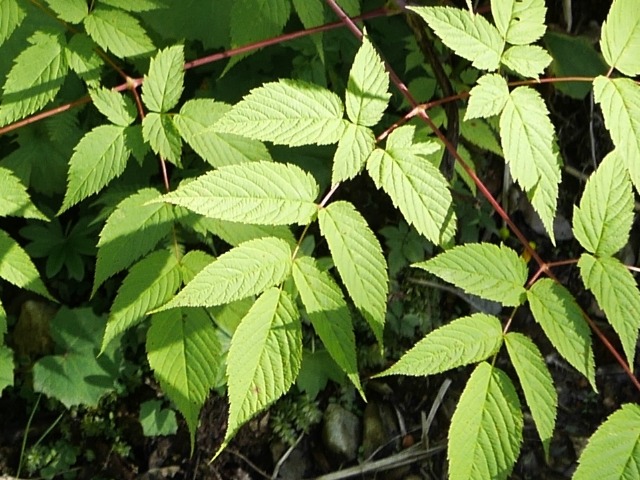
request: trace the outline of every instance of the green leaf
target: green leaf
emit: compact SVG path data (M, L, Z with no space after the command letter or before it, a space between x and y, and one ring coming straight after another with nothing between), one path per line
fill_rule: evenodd
M50 300L54 300L40 279L39 274L28 255L19 244L12 239L4 230L0 230L0 271L0 277L10 283L20 288L23 288L36 293Z
M279 225L292 223L305 224L309 222L318 209L314 201L318 194L318 187L313 177L295 165L269 162L253 162L223 167L208 173L164 196L162 200L188 209L211 218L247 223Z
M593 82L595 100L600 104L604 118L606 127L609 131L611 138L626 166L632 181L637 190L640 191L640 163L636 160L640 158L640 87L634 81L625 78L611 79L599 75Z
M583 254L578 263L581 275L586 287L593 293L598 303L604 311L609 321L620 338L629 364L633 367L640 324L640 294L634 277L625 266L618 259L610 257L596 258L588 254Z
M180 266L182 274L182 281L184 284L188 283L201 271L216 259L207 253L196 250L192 250L182 258L180 262Z
M238 135L227 133L218 133L210 128L226 113L231 110L231 106L211 99L193 99L186 102L181 108L179 113L173 117L173 122L184 139L195 151L199 155L210 164L215 167L220 167L252 161L265 160L271 160L270 153L262 142L242 137Z
M129 0L100 0L100 3L103 4L127 11L134 12L145 12L155 10L161 10L169 7L167 0L136 0L134 3Z
M616 149L607 155L598 168L590 177L587 182L579 206L574 206L573 221L573 231L576 238L585 249L598 256L609 256L615 254L628 242L630 231L634 218L634 197L630 180L624 168L623 160Z
M293 265L293 278L303 304L315 331L322 341L326 349L337 364L345 372L364 399L364 393L360 382L357 365L355 336L347 304L340 289L328 273L320 270L315 260L309 257L297 258Z
M341 100L335 93L310 83L293 80L282 79L278 82L267 83L253 90L227 114L211 128L214 132L232 133L259 140L292 146L315 144L329 144L337 142L344 131L343 108Z
M501 113L505 107L509 99L509 90L506 80L500 74L486 74L478 79L477 85L471 89L469 103L464 119L467 120L475 118L487 118Z
M290 275L292 263L291 256L291 247L283 240L276 238L262 238L248 241L234 248L222 255L193 278L179 294L168 303L162 307L161 311L182 306L214 306L219 305L260 293L268 288L279 284Z
M258 299L237 328L232 339L227 361L227 369L229 400L230 405L227 430L225 438L216 455L227 445L240 426L284 394L293 383L299 371L302 357L302 335L298 312L287 293L276 288L271 288L263 293Z
M543 36L546 30L545 19L546 9L544 0L491 0L491 12L497 28L506 42L515 45L526 45L534 42Z
M125 127L133 123L137 116L136 107L129 97L127 97L118 92L100 87L90 91L91 99L98 110L114 124L120 126Z
M468 11L449 7L412 7L408 9L414 11L424 19L446 46L450 48L458 55L470 61L475 68L483 70L493 71L498 68L505 44L498 30L480 15L472 14Z
M528 337L516 332L509 332L505 337L505 342L509 356L517 374L539 435L545 452L545 457L549 459L549 448L555 425L558 398L551 375L538 348Z
M308 29L325 24L324 3L322 0L292 0L293 7L305 29ZM317 33L310 37L314 44L321 62L324 63L325 59L323 44L323 33Z
M291 6L289 0L235 0L232 5L230 22L231 44L234 47L241 46L278 35L282 32L285 25L290 15Z
M14 385L14 370L15 366L14 361L14 352L8 347L4 345L0 345L0 395L6 387ZM1 2L0 3L0 8L3 8Z
M148 75L145 75L142 90L142 99L145 105L153 112L167 112L177 105L184 87L184 55L182 46L174 46L159 51L155 57L151 59Z
M8 330L6 313L3 306L1 302L0 303L0 342L4 342L4 337L6 334Z
M139 421L143 431L143 435L149 437L172 435L176 434L178 429L178 425L175 413L172 409L162 408L162 401L158 400L150 400L140 404L140 410Z
M640 13L634 0L615 0L610 8L608 16L602 26L600 43L601 51L605 59L610 66L629 76L635 76L640 74L640 61L637 52L640 47Z
M597 478L603 480L631 479L640 477L640 469L638 459L638 452L640 448L640 407L636 404L626 404L612 414L608 418L591 437L579 460L579 465L573 476L573 480L588 480Z
M142 122L142 131L144 139L149 142L153 151L157 154L176 165L180 165L180 160L182 147L182 143L180 135L170 115L151 112L146 115Z
M134 17L123 11L98 6L83 20L87 32L97 44L105 50L110 51L118 57L123 58L147 54L156 49L144 29Z
M427 261L412 265L428 271L453 284L462 289L466 292L490 300L496 301L508 306L517 306L523 303L526 292L524 288L528 273L526 262L513 250L503 245L499 246L486 243L467 244L450 249Z
M60 19L70 23L77 24L81 22L89 14L86 0L45 0L49 7L58 15Z
M500 321L494 316L481 313L477 313L470 316L459 318L429 333L410 350L403 355L394 365L376 376L399 375L425 376L443 372L455 368L484 360L497 353L502 343L503 333Z
M575 300L566 288L550 279L545 278L537 281L528 291L527 295L534 318L538 322L553 345L566 360L589 380L593 389L597 391L595 380L595 370L590 331L581 311Z
M524 77L537 79L544 71L547 66L551 63L552 59L550 55L541 47L534 45L517 45L509 48L504 52L501 59L501 63Z
M74 35L68 43L66 49L66 56L69 67L72 70L89 85L98 88L101 82L101 73L103 61L95 50L95 45L92 39L82 32Z
M0 216L16 216L44 220L48 219L32 202L24 186L11 170L0 167Z
M166 312L162 312L152 316L151 325L147 333L146 347L149 363L163 391L176 406L185 418L190 434L191 448L193 452L199 414L211 388L215 385L222 364L221 347L212 321L204 309L177 309Z
M108 278L131 265L135 261L149 252L163 239L170 234L173 224L173 215L170 206L156 203L149 205L149 201L160 197L160 193L156 189L143 189L121 201L107 220L100 234L92 295L94 295L100 285Z
M20 5L17 0L0 0L0 11L3 13L0 16L0 46L10 37L13 32L22 22L25 16L25 11Z
M382 335L384 326L388 289L387 267L379 242L360 213L349 202L339 201L332 203L326 208L320 210L318 218L322 235L326 238L336 267L354 303L363 314L373 331L379 344L383 343Z
M332 170L332 185L355 177L362 169L368 157L375 148L375 137L372 131L367 127L356 125L348 122L344 131L339 140L337 148L334 157L334 162Z
M389 195L404 217L420 233L436 244L445 244L452 239L455 233L456 221L455 213L451 207L452 198L448 188L448 182L437 168L423 157L439 150L439 146L434 142L414 143L415 126L403 126L394 130L389 137L385 149L376 149L370 156L367 162L367 170L378 188L382 188Z
M346 111L350 120L356 124L370 127L376 125L380 120L389 102L390 94L388 90L389 84L388 76L381 58L367 36L365 36L357 53L350 71L345 98Z
M497 134L493 128L489 125L488 121L476 118L467 119L465 114L465 120L460 125L460 135L472 144L488 151L500 157L503 157L503 153L497 138Z

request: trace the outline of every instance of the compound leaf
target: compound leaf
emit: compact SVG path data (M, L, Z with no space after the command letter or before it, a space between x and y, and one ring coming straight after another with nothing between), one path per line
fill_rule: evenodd
M20 288L23 288L36 293L50 300L54 300L48 292L45 286L41 280L38 272L28 255L20 245L7 234L4 230L0 230L0 263L0 277L10 283Z
M150 60L149 72L144 78L144 82L142 88L142 99L144 103L151 111L162 113L167 112L177 105L184 87L184 55L182 46L174 46L159 51L155 57Z
M553 59L543 48L536 45L517 45L509 48L504 52L500 62L520 75L527 78L533 78L537 79L544 71L546 67L550 64Z
M13 32L22 22L25 16L25 12L18 2L17 0L0 0L0 12L3 12L0 16L0 46L10 37Z
M0 217L5 216L16 216L43 220L47 221L47 217L33 204L25 187L12 171L0 166Z
M612 4L607 17L602 26L600 44L602 55L610 66L629 76L635 76L640 74L640 60L637 54L640 44L640 11L637 7L637 3L633 0L615 0Z
M139 23L137 19L124 11L98 6L83 20L87 32L97 44L105 50L110 51L118 57L123 58L147 54L154 50L154 46L143 27Z
M157 154L175 164L179 166L182 147L182 141L179 133L170 115L162 113L150 112L144 118L142 122L142 131L144 139L149 142L153 151Z
M112 123L119 126L125 127L133 123L137 116L136 108L130 98L125 96L118 92L101 87L90 91L91 98L96 108Z
M63 20L70 23L77 24L81 22L88 14L88 6L85 0L46 0L46 2L51 9Z
M504 77L498 74L486 74L478 79L477 85L472 88L470 92L470 97L467 110L465 114L465 120L476 118L485 118L500 114L504 108L509 98L509 91L508 86Z
M375 148L375 137L373 133L369 128L351 123L347 123L344 131L339 140L337 148L334 157L334 162L332 170L332 185L355 177L360 172L368 157Z
M495 23L498 30L507 43L514 45L526 45L535 42L543 36L546 30L545 19L546 9L544 0L491 0L491 12Z

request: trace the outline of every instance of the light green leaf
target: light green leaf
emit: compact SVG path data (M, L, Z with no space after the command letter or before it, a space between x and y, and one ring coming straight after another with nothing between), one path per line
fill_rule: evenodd
M149 142L153 151L157 154L176 165L180 165L180 161L182 146L182 141L179 133L170 115L151 112L146 115L142 122L142 131L144 139Z
M356 125L348 122L344 131L339 140L337 148L334 157L334 162L332 170L332 185L355 177L362 169L369 155L375 148L375 137L372 131L367 127Z
M66 56L69 67L72 70L89 85L96 87L100 87L101 73L103 61L95 50L95 45L92 39L82 32L74 35L68 43L66 49Z
M23 288L36 293L48 299L55 301L49 293L40 278L38 272L27 254L20 245L7 234L4 230L0 230L0 271L0 277L10 283L20 288Z
M500 74L485 74L477 80L477 85L471 89L469 103L464 119L467 120L475 118L485 118L500 114L504 108L509 99L509 90L506 80Z
M102 352L116 336L141 322L146 316L148 311L165 303L173 296L178 289L181 282L179 265L174 253L169 250L159 250L147 256L133 266L124 280L112 305L102 343Z
M0 395L4 389L9 386L13 386L14 382L14 352L8 347L4 345L0 345ZM0 8L2 8L1 2L0 4Z
M624 78L610 79L600 75L593 81L595 101L600 104L605 122L618 153L625 163L632 181L637 190L640 191L640 137L640 87L633 80Z
M77 24L81 22L88 15L88 8L86 0L46 0L46 2L51 9L58 15L60 19L70 23Z
M612 414L608 418L591 437L579 460L579 465L573 476L573 480L589 480L593 479L606 480L631 479L640 477L639 455L640 447L640 407L636 404L626 404Z
M312 144L330 144L338 141L344 130L345 126L343 105L339 97L328 90L310 83L293 80L282 79L278 82L268 83L254 89L226 115L210 129L215 132L232 133L259 140L292 146Z
M68 181L68 187L59 214L65 211L82 200L99 191L113 179L121 175L125 168L131 152L126 143L126 128L113 125L102 125L95 128L85 135L74 149L74 153L69 162Z
M149 252L164 238L168 236L172 229L173 223L173 215L170 206L160 203L148 204L149 201L160 197L160 193L154 189L143 189L121 201L107 220L100 234L92 296L107 278L128 267L138 259Z
M555 426L558 398L551 375L538 348L528 337L516 332L509 332L505 337L505 342L509 356L518 376L521 385L544 449L546 458L549 458L549 448Z
M211 389L216 383L222 363L221 348L213 323L204 309L177 309L166 312L162 312L152 316L150 328L147 333L146 348L150 366L163 391L176 406L185 418L190 433L191 449L193 451L199 413Z
M14 216L44 220L48 220L46 216L33 204L26 189L19 179L14 175L12 171L0 166L0 217L5 216Z
M573 221L573 231L576 238L585 249L598 256L609 256L615 254L628 242L630 231L634 218L634 197L630 180L624 168L623 160L616 149L607 155L598 168L590 177L587 182L579 206L574 206Z
M460 133L468 142L492 153L503 158L503 153L498 141L497 134L488 121L476 118L467 119L465 114L465 120L460 125Z
M555 235L554 224L559 193L559 186L561 179L561 160L554 147L554 162L542 162L539 167L540 177L538 183L533 189L528 191L527 195L531 204L541 220L548 234L551 241L555 244Z
M388 288L387 266L379 242L360 213L348 202L338 201L319 211L319 222L322 235L326 238L336 267L354 303L360 310L371 327L380 345L384 342L382 336L384 326Z
M640 11L635 0L615 0L610 8L608 16L602 26L600 43L601 51L608 65L629 76L635 76L640 74L640 60L637 54L640 44Z
M453 479L504 479L508 478L518 457L522 440L523 419L519 400L515 389L509 377L501 370L483 362L476 367L464 389L452 418L448 438L449 477Z
M101 4L107 5L131 12L145 12L153 10L158 10L168 8L169 2L166 0L137 0L133 2L129 0L100 0Z
M134 17L123 11L97 6L84 20L85 29L97 44L105 50L110 51L119 58L136 56L151 53L155 48L144 29Z
M493 71L498 68L505 45L498 30L481 15L473 15L469 11L448 7L412 7L408 9L414 11L424 19L446 46L450 48L458 55L472 62L473 67L483 70Z
M202 158L215 167L220 167L252 161L265 160L271 160L271 155L262 142L242 137L238 135L227 133L218 133L209 128L215 123L226 113L231 110L231 106L221 102L217 102L212 99L193 99L186 102L181 108L180 113L173 117L173 122L184 139Z
M496 301L508 306L517 306L523 303L525 295L524 283L527 279L528 271L526 263L515 251L503 245L499 246L486 243L467 244L450 249L427 261L412 265L428 271L453 284L462 289L466 292L490 300Z
M403 355L394 365L376 376L399 375L425 376L443 372L459 367L484 360L498 351L502 343L503 333L500 321L494 316L481 313L477 313L470 316L459 318L429 333L410 350Z
M185 284L191 282L196 275L215 260L215 258L207 253L196 250L191 250L181 259L180 264L182 275L182 282Z
M407 221L420 233L436 244L446 244L455 235L456 217L452 207L452 198L448 188L448 183L439 170L430 162L423 157L439 150L439 145L433 142L414 143L415 126L403 126L394 130L389 137L385 149L376 149L370 156L367 162L367 170L378 188L382 188L391 198L393 202L400 210Z
M618 259L611 257L605 257L597 258L585 253L581 257L578 263L581 275L586 287L593 293L598 303L603 310L620 339L630 366L634 365L636 348L640 326L640 294L634 277L625 266Z
M296 223L307 224L318 210L314 201L318 194L318 187L313 177L295 165L269 162L251 162L221 168L208 173L164 196L163 201L184 207L211 218L247 223L279 225Z
M142 99L145 105L153 112L165 113L177 105L184 87L184 55L182 46L174 46L159 51L155 57L151 59L148 75L145 75L142 90Z
M0 343L4 342L4 337L6 334L8 330L7 319L6 313L3 306L1 302L0 303Z
M350 120L356 124L370 127L376 125L380 120L389 102L390 94L388 90L389 84L389 79L381 58L367 36L364 36L360 47L356 55L350 71L345 98L346 111Z
M347 304L339 287L327 272L321 271L313 257L297 258L293 265L293 278L305 309L314 328L327 350L340 368L344 371L364 399L364 394L360 381L357 365L355 337L351 318Z
M545 0L491 0L491 12L498 30L507 43L515 45L526 45L535 42L543 36L546 30L545 17L546 13Z
M271 237L252 240L245 242L225 253L195 276L178 295L160 309L163 310L184 306L214 306L219 305L260 293L268 288L279 284L290 275L292 263L291 256L291 247L283 240Z
M0 0L0 12L3 12L0 16L0 46L10 37L13 32L22 22L25 16L25 11L20 5L17 0Z
M553 58L543 48L536 45L517 45L509 48L504 52L501 59L501 63L526 78L532 78L536 79L543 73L545 69L551 62Z
M137 116L136 108L132 100L118 92L101 87L90 91L91 98L96 108L114 124L120 126L125 127L133 123Z
M595 370L591 336L589 328L577 303L566 288L550 279L545 278L537 281L528 291L527 295L534 318L538 322L553 345L566 360L589 380L593 389L597 391L595 380Z

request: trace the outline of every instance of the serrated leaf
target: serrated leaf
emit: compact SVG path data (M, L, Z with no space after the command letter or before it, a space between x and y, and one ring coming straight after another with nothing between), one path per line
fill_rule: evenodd
M79 33L74 35L68 43L66 49L66 56L69 67L72 70L89 85L96 87L100 86L101 73L103 61L95 50L95 45L92 39L83 33Z
M8 347L4 345L0 345L0 395L5 388L14 384L14 352ZM0 8L2 8L1 4Z
M196 275L175 298L163 306L161 310L184 306L216 306L257 294L284 281L290 274L292 262L291 257L291 247L283 240L271 237L252 240L246 242L228 251Z
M136 107L129 97L126 97L118 92L100 87L90 91L91 98L96 108L112 123L119 126L125 127L133 123L137 116Z
M260 40L274 36L279 35L282 31L290 15L291 6L289 0L235 0L232 5L230 22L231 44L235 47L245 45Z
M173 215L170 206L158 203L148 204L149 201L160 197L160 193L156 190L151 188L141 190L121 201L107 220L100 234L92 296L107 278L128 267L138 259L149 252L164 238L171 232L173 224Z
M546 458L549 458L549 448L555 424L558 401L558 396L554 386L552 377L538 348L528 337L516 332L509 332L505 337L505 342L509 356L518 376L521 385L544 449Z
M270 162L251 162L221 168L208 173L164 196L163 201L182 206L202 215L223 220L247 223L279 225L296 223L305 224L309 222L318 209L314 201L318 194L318 187L313 177L295 165Z
M129 0L100 0L100 3L121 9L126 11L135 12L144 12L168 8L169 4L166 0L136 0L134 3Z
M214 132L232 133L259 140L292 146L336 143L342 134L346 124L343 118L343 106L339 97L328 90L310 83L294 80L282 79L277 82L267 83L253 90L227 114L211 128Z
M89 13L87 4L85 0L45 0L49 7L63 20L70 23L77 24L81 22L87 15Z
M327 208L320 210L318 217L321 231L328 244L336 267L354 303L363 314L373 331L379 344L383 343L382 335L384 326L388 288L387 266L379 242L360 213L355 208L352 204L344 201L332 202Z
M0 16L0 46L10 37L13 32L22 22L26 14L24 10L16 0L0 0L0 11L3 13Z
M182 46L174 46L159 51L155 57L150 60L149 72L144 78L144 82L142 88L142 99L144 103L151 111L162 113L167 112L177 105L184 87L184 55Z
M503 334L501 324L497 317L481 313L477 313L470 316L455 319L450 323L435 330L427 335L401 357L394 365L376 376L400 375L425 376L443 372L455 368L484 360L497 352L502 343Z
M574 206L573 221L573 230L575 237L580 243L582 247L598 256L609 256L615 254L628 242L630 231L634 218L634 197L630 180L624 168L623 161L616 149L607 155L598 168L588 179L579 206Z
M640 60L637 54L640 44L640 13L634 0L615 0L612 5L605 21L602 25L600 44L602 54L610 66L629 76L635 76L640 74Z
M271 288L263 293L251 308L234 333L228 355L227 362L228 392L230 405L227 430L225 438L216 455L226 446L240 426L280 397L291 387L299 371L302 357L302 335L298 312L287 293L276 288Z
M470 92L470 97L467 110L464 119L467 120L475 118L485 118L500 114L504 108L509 98L509 90L506 80L500 74L485 74L477 81L477 85L472 88Z
M542 48L536 45L517 45L508 48L503 54L501 59L501 63L526 78L532 78L536 79L543 73L545 69L552 61L552 57Z
M347 304L338 286L328 273L320 270L315 260L308 257L299 258L294 262L292 275L306 311L315 331L322 341L326 349L337 364L347 375L364 399L364 394L359 377L357 365L355 337L351 318Z
M515 251L503 245L499 246L486 243L467 244L450 249L427 261L412 265L428 271L453 284L462 289L466 292L490 300L496 301L508 306L517 306L523 303L525 294L524 284L527 279L528 271L526 263Z
M152 316L150 328L147 333L146 348L150 366L163 391L176 406L185 418L189 429L192 452L194 447L195 435L198 424L198 416L211 388L215 386L222 364L221 347L211 320L204 309L178 309L166 312L162 312Z
M526 45L535 42L543 36L546 30L545 17L546 13L546 9L544 0L491 0L491 12L497 28L504 39L509 43L513 45Z
M483 70L493 71L498 68L501 56L505 46L504 41L496 28L480 15L473 15L469 11L448 7L411 7L408 9L414 11L423 18L445 45L453 50L457 55L470 61L474 67Z
M123 11L97 6L84 20L85 29L92 39L105 50L110 51L118 57L123 58L147 54L155 49L147 34L136 18Z
M451 240L455 234L456 224L456 217L452 207L452 198L448 188L448 182L437 168L423 157L439 150L439 145L433 142L414 143L415 126L403 126L394 130L389 136L385 149L376 149L369 157L366 169L378 188L382 188L391 198L394 204L399 208L407 222L415 227L417 231L436 244L445 244Z
M593 389L597 391L595 380L595 370L590 331L581 311L575 300L566 288L550 279L545 278L537 281L527 292L527 296L534 319L539 323L546 335L557 350L568 362L588 379Z
M332 185L355 177L362 169L368 157L375 148L375 137L373 133L369 128L351 123L347 123L344 131L338 142L338 146L335 153L332 171Z
M519 454L522 440L523 419L519 400L515 389L509 377L501 370L483 362L476 367L463 391L451 421L447 451L449 462L449 477L456 479L507 479Z
M640 407L636 404L625 404L618 410L611 414L592 436L580 457L578 467L573 475L573 480L585 480L596 479L608 480L631 479L640 477L640 468L638 460L638 452L640 448Z
M470 143L495 154L503 158L503 153L498 141L496 133L486 120L478 118L467 119L465 114L465 120L460 125L460 134Z
M179 133L173 122L171 115L152 112L146 115L142 122L142 131L144 140L149 142L153 151L157 154L176 165L180 165L180 160L182 148L182 141Z
M309 29L321 25L325 23L324 4L323 0L292 0L292 4L294 9L305 29ZM317 33L310 37L316 48L316 50L321 62L324 63L325 59L323 44L323 33Z
M103 351L116 336L141 322L146 316L148 311L165 303L173 296L180 286L181 278L179 265L174 252L167 250L160 250L150 254L131 267L120 288L111 308L102 343L101 351Z
M605 121L605 125L609 131L612 140L620 156L624 161L636 190L640 191L640 137L640 87L634 81L625 78L611 79L599 75L593 82L595 100L600 104Z
M581 257L578 263L581 275L586 287L593 293L598 303L605 313L610 323L620 338L629 365L633 367L635 357L638 334L640 327L640 294L634 277L625 266L618 259L611 257L605 257L597 258L585 253Z
M188 283L201 271L215 260L215 258L207 253L196 250L192 250L183 257L180 262L180 266L182 274L182 280L184 284Z
M0 230L0 277L10 283L20 288L23 288L36 293L48 299L55 301L49 293L41 280L38 272L28 255L19 244L8 235L4 230Z
M126 143L126 128L114 125L101 125L88 132L80 141L74 149L74 153L69 162L68 181L68 187L59 214L65 211L82 200L99 191L112 180L122 174L125 168L131 152Z
M48 219L32 202L26 189L19 179L14 175L12 171L0 166L0 217L5 216L16 216L44 220Z

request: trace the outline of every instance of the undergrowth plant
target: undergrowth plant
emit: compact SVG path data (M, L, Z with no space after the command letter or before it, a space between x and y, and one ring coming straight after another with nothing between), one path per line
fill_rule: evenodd
M359 1L244 0L215 2L193 1L177 6L161 0L0 0L0 74L5 78L1 103L0 215L26 219L26 247L10 233L13 223L0 230L0 278L55 301L29 256L50 255L45 268L48 277L66 267L70 276L82 280L86 261L86 240L59 220L75 212L81 219L76 225L100 225L91 297L108 285L117 287L97 353L96 369L112 356L123 333L148 319L147 360L165 394L183 415L194 443L199 413L212 388L226 385L230 405L227 430L216 457L242 425L289 390L300 372L303 354L303 318L309 320L320 342L364 399L349 301L359 310L382 350L390 277L380 243L357 204L334 198L342 185L358 176L368 176L389 197L410 226L444 252L416 265L472 295L500 303L502 314L477 313L454 320L428 334L395 364L377 375L428 376L468 364L477 364L464 388L448 432L449 473L452 478L507 478L520 454L525 401L547 455L557 416L557 394L547 365L533 339L512 330L516 312L526 305L558 353L597 389L591 331L607 344L640 392L640 383L632 374L640 322L640 294L631 270L615 256L627 244L634 219L634 189L640 189L640 87L632 78L640 74L640 13L633 0L614 0L601 34L600 50L608 68L591 77L540 77L554 59L539 42L546 32L544 0L491 0L483 14L469 8L408 6L396 1L355 20L399 13L425 23L448 50L467 62L466 77L473 83L457 94L428 104L417 101L393 67L384 61L385 44L374 40L353 18L360 14ZM458 128L450 105L456 106L462 138L499 156L539 217L553 244L562 162L546 102L537 90L542 82L590 82L615 147L591 174L572 219L573 234L584 250L577 259L545 262L476 173L471 152L452 133ZM215 87L188 83L188 71L232 58L218 77L222 83L251 51L314 33L300 59L314 65L296 78L271 78L230 104L206 92L220 92ZM583 453L574 478L629 478L639 474L640 406L625 404L597 430ZM520 242L526 256L503 244L458 243L459 200L454 201L447 161L455 160L456 186L467 185L467 197L479 191ZM554 267L574 264L623 344L624 359L555 276ZM340 53L323 43L325 32L343 25L360 44L347 72L321 69ZM82 238L83 249L54 256L34 235L49 232L62 243ZM12 349L0 346L0 386L13 385ZM62 356L47 357L35 366L34 389L57 396L36 378L49 378L47 366ZM85 322L96 315L85 309L61 310L58 322ZM318 231L329 250L330 263L304 242ZM495 365L496 356L503 350L512 362L515 378ZM389 116L392 92L403 98L405 109L398 117ZM325 165L328 178L318 175L318 167L299 159L309 153ZM425 67L425 80L440 82L436 64ZM292 17L305 29L281 33ZM200 50L222 47L225 51L198 58ZM7 334L6 314L0 309L0 334ZM232 247L220 254L219 239ZM128 71L142 71L145 77L135 78ZM66 406L83 402L73 395Z

